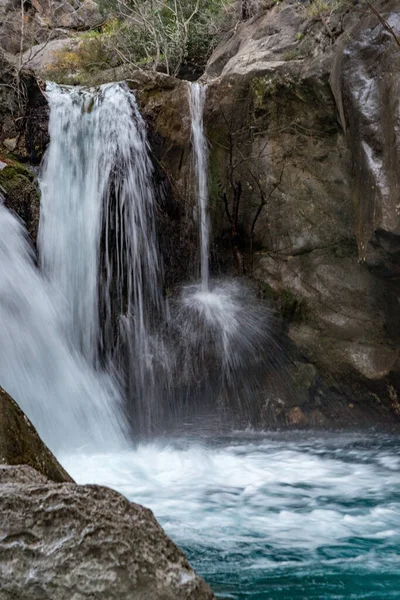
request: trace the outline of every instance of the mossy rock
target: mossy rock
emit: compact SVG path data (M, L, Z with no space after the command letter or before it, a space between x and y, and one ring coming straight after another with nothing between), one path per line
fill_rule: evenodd
M287 322L291 322L295 321L298 322L304 320L305 305L303 300L299 300L291 291L285 289L278 293L277 300L277 304L284 320Z
M30 466L51 480L57 482L72 482L73 480L58 462L52 453L41 440L35 428L13 399L0 387L0 463L8 465L26 465Z
M5 203L8 208L14 211L24 222L29 233L34 241L36 240L39 223L40 207L40 199L37 187L34 182L34 176L28 169L19 163L7 160L7 166L0 171L0 189L5 195Z

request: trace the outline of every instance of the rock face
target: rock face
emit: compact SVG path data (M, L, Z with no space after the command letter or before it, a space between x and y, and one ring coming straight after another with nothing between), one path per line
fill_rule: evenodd
M34 182L34 176L29 170L17 162L5 158L0 167L0 190L4 195L4 199L5 205L16 213L24 222L28 232L34 241L36 239L39 224L40 206L40 200L37 188Z
M2 467L0 471L0 599L39 600L54 598L58 600L82 600L88 598L100 600L212 600L214 596L208 586L191 568L185 556L167 537L149 509L131 503L119 494L107 488L95 486L80 486L73 484L52 484L30 467Z
M49 140L48 131L48 118L49 114L47 102L37 80L31 72L21 71L18 78L16 67L12 60L0 51L0 160L3 153L12 153L13 157L23 161L28 161L32 164L39 164Z
M215 239L225 270L249 275L270 289L283 315L287 334L303 357L317 367L321 385L317 382L304 407L310 411L326 409L333 394L352 398L357 406L398 415L400 326L398 312L399 285L398 130L400 120L398 86L399 46L377 17L356 6L318 14L312 4L283 1L238 27L237 31L216 50L208 65L206 76L209 85L206 120L211 147L212 205ZM378 8L394 31L400 32L400 20L394 2L382 2Z
M104 21L104 17L100 12L99 5L93 0L72 0L68 2L61 0L35 0L23 3L23 15L21 13L21 3L15 0L0 0L0 48L15 55L25 51L36 54L38 58L41 53L39 45L43 44L47 52L47 45L52 44L58 38L65 38L69 31L73 36L75 31L80 31L94 28ZM21 19L23 17L23 31L21 37ZM25 54L22 62L27 62Z
M48 478L55 482L72 482L72 479L61 466L50 451L41 440L32 424L24 414L13 399L0 387L0 463L8 465L28 465L43 475L45 479Z
M332 76L332 82L341 116L343 129L347 131L353 158L355 229L360 257L372 271L384 277L393 278L400 276L400 171L398 167L400 154L400 81L398 75L400 67L400 38L394 39L393 34L382 26L374 15L370 15L353 29L351 39L345 43L338 57ZM400 16L396 2L386 2L383 6L388 25L395 32L400 32Z

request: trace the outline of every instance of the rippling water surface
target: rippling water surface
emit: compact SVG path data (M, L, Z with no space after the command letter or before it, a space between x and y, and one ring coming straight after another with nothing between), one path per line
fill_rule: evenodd
M218 598L241 600L319 600L400 598L400 439L394 436L358 434L324 435L309 432L305 434L263 435L240 434L213 440L176 439L140 444L133 450L117 454L90 455L83 452L62 458L64 465L79 483L101 483L117 489L132 500L150 507L171 538L186 551L193 566L212 586Z

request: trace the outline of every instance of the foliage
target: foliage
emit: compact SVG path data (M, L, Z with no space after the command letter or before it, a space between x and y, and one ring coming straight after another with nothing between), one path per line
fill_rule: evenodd
M161 69L172 75L178 75L183 66L189 64L203 66L226 23L227 9L230 4L229 0L117 0L117 12L124 21L115 38L116 47L124 61L139 66L149 66L155 70Z
M66 51L60 51L56 64L52 66L50 75L63 80L77 77L81 80L96 71L125 64L141 69L159 70L178 77L184 71L191 71L195 74L201 72L211 52L223 33L229 29L235 17L232 0L108 0L102 7L103 11L107 11L109 18L100 30L89 32L80 36L80 42Z
M312 1L307 9L307 15L311 18L322 20L325 18L330 16L343 5L343 0L312 0Z

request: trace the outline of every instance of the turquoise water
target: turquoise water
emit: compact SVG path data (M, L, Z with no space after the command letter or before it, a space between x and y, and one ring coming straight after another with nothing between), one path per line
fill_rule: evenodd
M237 434L217 440L172 440L138 445L133 451L107 455L79 455L64 457L63 463L79 482L101 483L113 487L135 501L150 507L167 532L186 553L195 569L210 583L218 598L240 600L314 600L365 599L380 600L400 597L400 438L381 434L347 434L323 435L310 432L306 434L268 435Z

